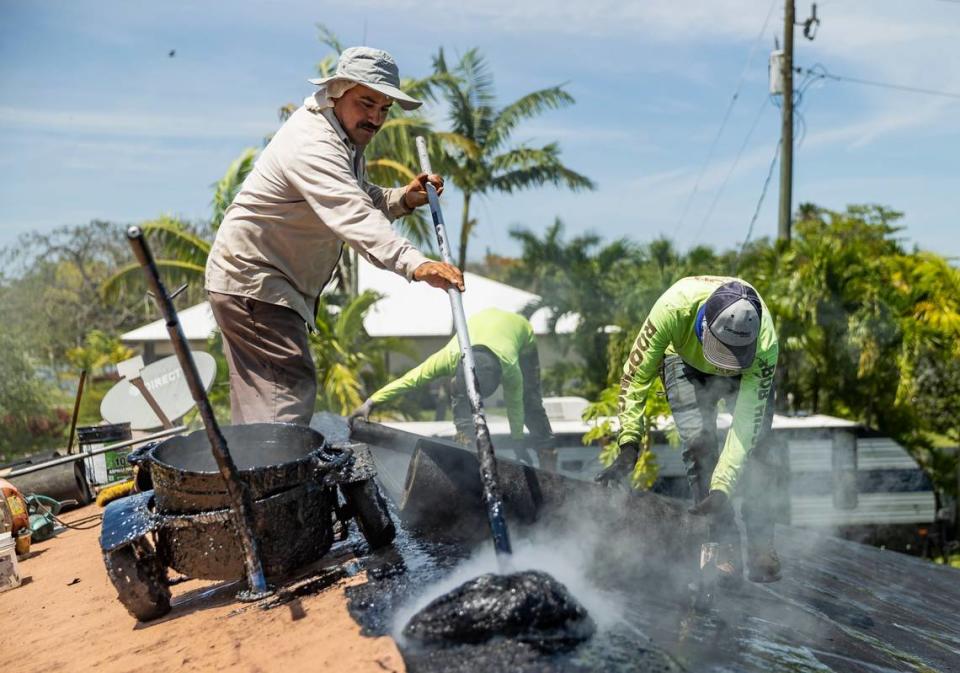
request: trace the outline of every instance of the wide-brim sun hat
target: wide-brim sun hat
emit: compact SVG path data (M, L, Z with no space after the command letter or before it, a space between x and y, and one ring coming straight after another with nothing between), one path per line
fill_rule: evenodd
M712 364L723 369L738 370L748 369L755 359L762 316L762 304L755 290L744 283L734 281L722 285L710 295L704 307L702 339L704 357Z
M339 57L336 73L328 77L309 79L310 83L321 86L336 80L343 80L360 84L391 98L404 110L412 110L421 106L422 102L409 96L400 89L400 80L398 67L392 56L386 51L369 47L351 47L344 50Z

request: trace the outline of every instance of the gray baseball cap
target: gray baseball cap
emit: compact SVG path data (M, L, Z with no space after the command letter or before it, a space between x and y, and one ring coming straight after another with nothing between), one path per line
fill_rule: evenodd
M486 347L481 345L472 346L475 371L480 397L485 398L493 394L500 385L502 377L502 368L499 358L490 350ZM455 374L455 384L462 394L466 394L466 381L462 357L457 366Z
M704 308L702 340L704 357L717 368L745 370L751 366L755 358L763 308L759 296L753 288L739 281L733 281L723 285L713 292L707 300Z
M403 110L412 110L421 106L422 102L407 95L399 88L400 82L398 67L394 59L388 52L370 47L349 47L340 54L335 75L324 78L309 79L309 82L316 85L323 85L336 80L346 80L360 84L394 99Z

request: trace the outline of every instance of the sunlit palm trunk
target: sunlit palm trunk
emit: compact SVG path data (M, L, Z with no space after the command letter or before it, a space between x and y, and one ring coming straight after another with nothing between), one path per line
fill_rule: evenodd
M469 212L471 196L470 192L465 192L463 199L462 217L460 237L458 265L461 270L465 269L468 243L470 232L470 223Z

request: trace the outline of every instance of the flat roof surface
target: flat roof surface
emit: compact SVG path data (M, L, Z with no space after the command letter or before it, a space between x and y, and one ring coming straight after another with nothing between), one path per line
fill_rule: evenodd
M783 565L783 579L767 585L747 582L718 594L714 610L703 614L692 610L687 596L661 592L653 576L644 581L615 584L600 604L611 606L604 625L593 638L568 656L538 660L518 643L459 646L454 659L450 654L425 657L400 642L405 660L419 671L468 670L449 666L455 661L470 661L471 671L519 670L528 671L619 671L739 673L817 673L960 672L960 623L955 610L960 601L960 571L907 555L787 526L777 526L777 546ZM372 447L383 484L392 498L398 498L405 484L403 477L414 437L385 429ZM429 583L431 561L442 565L447 546L432 547L423 541L416 543L417 557L407 584ZM578 534L571 533L570 540L550 537L548 557L582 554L582 548L606 544L603 540L590 539L590 525ZM629 538L610 543L622 549L629 548ZM335 433L328 418L322 431ZM602 549L594 558L610 561ZM451 502L451 517L458 508Z

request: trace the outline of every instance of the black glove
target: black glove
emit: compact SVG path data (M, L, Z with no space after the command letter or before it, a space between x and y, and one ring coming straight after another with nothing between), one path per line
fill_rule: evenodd
M689 513L695 515L714 515L720 512L728 503L728 497L724 492L717 490L712 490L708 496L688 509Z
M348 416L347 421L352 431L355 421L359 419L366 420L369 415L372 411L374 404L369 398L362 403L362 405L355 410Z
M612 485L629 485L629 480L639 456L639 448L637 444L633 443L626 443L620 447L620 453L613 463L598 474L595 478L596 482L606 486Z

